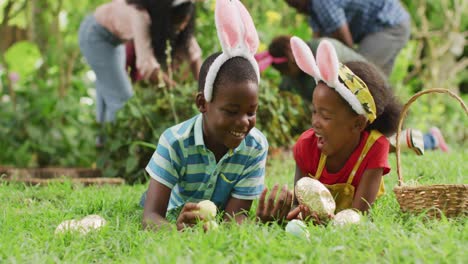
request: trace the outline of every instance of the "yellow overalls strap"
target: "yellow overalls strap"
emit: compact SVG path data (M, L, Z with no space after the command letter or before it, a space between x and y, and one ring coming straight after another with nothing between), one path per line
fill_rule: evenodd
M364 147L349 177L348 176L347 184L351 184L360 165L361 165L362 161L372 146L382 135L381 133L376 130L371 130L371 131L367 139ZM323 169L325 166L327 156L322 153L320 157L319 164L316 173L315 177L318 181L320 177L321 177Z
M356 173L360 166L364 157L365 157L372 146L382 135L381 133L376 130L371 130L370 134L364 147L349 177L347 183L351 184L354 178Z
M318 181L320 177L321 177L323 169L325 165L327 156L322 153L321 154L317 170L315 176L315 177Z

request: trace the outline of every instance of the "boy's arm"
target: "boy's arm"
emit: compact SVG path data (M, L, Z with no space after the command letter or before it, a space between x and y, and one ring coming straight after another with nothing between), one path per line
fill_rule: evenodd
M279 185L275 184L266 202L265 200L268 190L266 187L262 192L259 201L256 213L257 219L264 223L276 221L280 223L286 218L292 206L293 194L290 190L288 190L287 184L284 185L278 198L276 199L278 188L279 190Z
M155 152L147 165L146 170L151 177L148 189L144 208L142 225L146 229L150 228L157 229L165 226L169 226L165 217L170 199L172 190L177 183L179 178L181 168L183 163L177 152L178 142L171 138L171 130L167 129L160 137L157 148ZM192 226L196 224L197 220L202 218L195 213L199 208L197 204L191 203L186 203L182 209L177 219L177 229L181 230L188 226Z
M166 213L171 191L168 187L162 184L151 178L150 181L147 193L147 195L144 207L143 218L142 224L144 229L149 229L151 228L158 229L165 225L170 224L165 218Z
M250 209L252 204L252 200L247 200L231 197L227 203L225 210L224 220L233 220L240 224L247 218L247 215Z
M151 178L148 190L144 208L142 225L144 229L158 229L171 226L165 217L169 200L170 199L171 189L155 180ZM186 203L183 208L177 219L176 226L179 231L184 229L186 227L196 225L198 221L203 220L203 217L196 213L200 208L194 203Z
M292 198L292 193L288 191L286 185L282 190L277 200L276 198L275 200L278 189L278 185L275 186L266 203L265 201L267 190L264 186L265 169L268 147L266 140L265 138L263 144L264 147L257 153L251 155L251 159L247 162L246 167L243 173L242 178L234 187L231 197L226 206L226 218L233 218L239 223L245 220L249 211L253 200L260 196L259 204L256 215L259 220L263 222L282 220L290 209Z
M352 207L357 209L362 212L366 212L376 199L377 195L383 175L383 168L377 168L373 169L367 169L363 174L353 200Z

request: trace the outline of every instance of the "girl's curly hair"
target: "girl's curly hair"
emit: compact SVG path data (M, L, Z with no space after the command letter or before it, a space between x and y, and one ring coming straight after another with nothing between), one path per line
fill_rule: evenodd
M353 61L355 62L350 62L344 63L351 71L362 79L367 85L374 99L377 110L377 117L375 121L367 127L367 130L377 130L388 137L396 133L400 114L403 106L401 104L394 95L392 90L382 72L376 67L370 63Z

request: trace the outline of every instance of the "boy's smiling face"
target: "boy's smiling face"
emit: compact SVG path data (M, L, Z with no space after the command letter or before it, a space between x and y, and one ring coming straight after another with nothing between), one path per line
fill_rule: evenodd
M250 131L256 125L256 113L258 105L258 83L248 80L240 82L226 82L219 85L214 90L213 98L211 102L207 102L201 93L197 97L197 105L200 111L204 114L203 121L203 129L205 145L216 155L226 153L228 149L233 149L239 146L242 141Z

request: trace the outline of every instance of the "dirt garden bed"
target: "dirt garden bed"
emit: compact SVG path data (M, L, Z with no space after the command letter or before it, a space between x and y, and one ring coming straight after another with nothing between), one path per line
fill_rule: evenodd
M70 182L86 185L102 185L106 184L117 185L124 184L125 180L121 178L106 178L102 177L102 173L99 169L89 168L68 168L58 167L36 168L26 168L4 167L0 167L0 180L8 182L21 182L30 185L44 185L53 182L57 182L72 181Z

